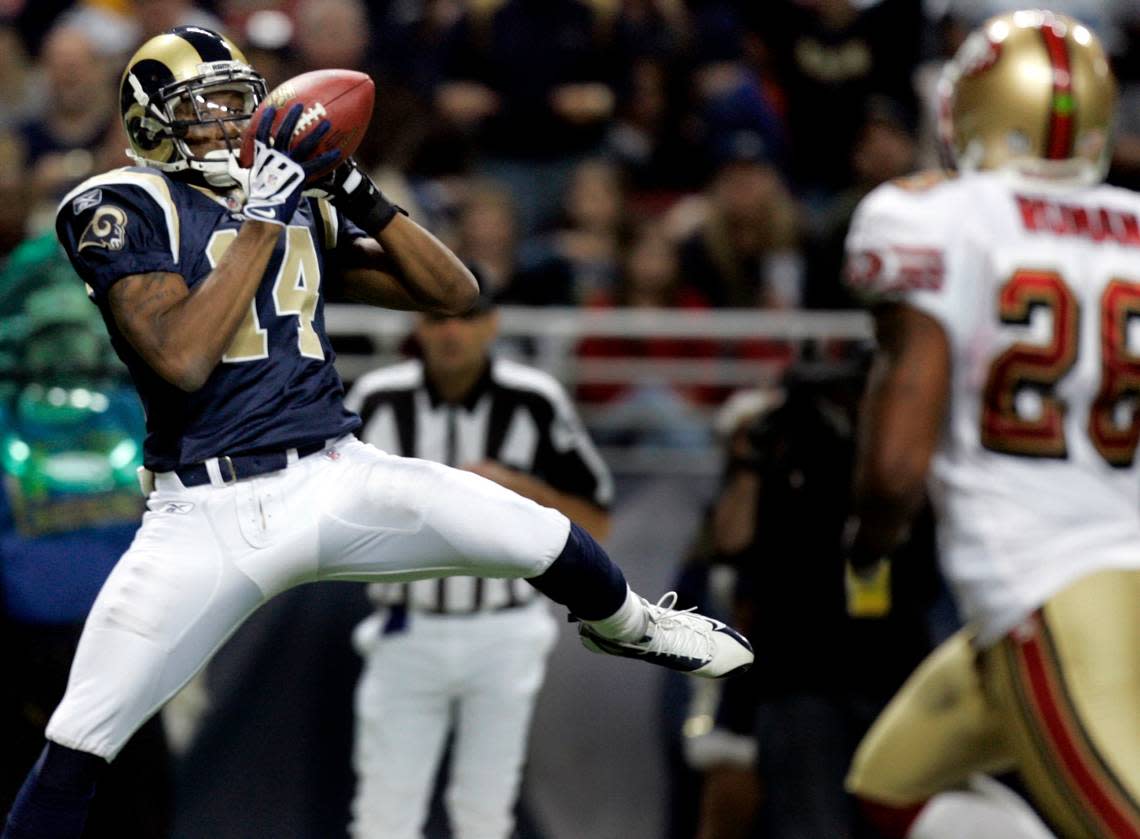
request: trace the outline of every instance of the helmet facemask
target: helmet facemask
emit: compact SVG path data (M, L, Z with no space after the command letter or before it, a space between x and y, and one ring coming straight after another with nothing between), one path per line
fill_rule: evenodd
M266 86L263 78L244 62L233 60L196 63L191 74L181 79L160 61L148 58L129 65L122 82L123 120L132 148L127 152L138 164L157 168L169 173L196 172L207 185L220 188L232 187L238 184L231 172L231 163L237 161L241 134L226 127L231 123L246 124L259 103L266 97ZM224 137L225 146L196 155L191 143L201 127L208 127L211 135ZM173 74L175 79L156 85L157 78L170 79Z

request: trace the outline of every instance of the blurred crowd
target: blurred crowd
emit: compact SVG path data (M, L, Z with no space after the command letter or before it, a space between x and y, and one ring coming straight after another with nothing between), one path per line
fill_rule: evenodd
M857 199L880 182L938 162L934 90L939 65L982 17L1015 6L1007 0L407 0L52 0L4 0L0 19L0 258L51 222L55 200L91 173L126 163L115 90L124 59L142 40L177 24L201 24L230 34L272 86L301 71L336 66L368 71L378 84L374 119L358 156L422 220L445 236L506 302L595 306L834 308L849 304L836 278L846 221ZM1127 102L1140 99L1140 11L1126 0L1060 0L1052 5L1091 23L1110 45ZM1125 108L1113 178L1123 183L1140 181L1140 108Z
M936 86L939 68L978 21L1019 4L1008 0L435 0L5 0L0 6L0 260L51 225L57 200L83 178L127 161L115 90L125 58L142 40L178 24L201 24L229 34L272 86L299 72L332 66L367 71L377 82L375 113L358 157L393 197L479 271L482 281L505 303L616 308L842 309L855 305L839 280L845 231L857 200L881 182L939 163ZM1060 0L1052 5L1095 26L1112 50L1125 101L1112 180L1140 184L1140 10L1127 0ZM786 351L761 343L593 340L579 346L581 358L789 359ZM682 418L693 403L708 408L725 398L725 388L689 387L652 395L651 409ZM579 394L593 403L617 405L645 395L603 386Z

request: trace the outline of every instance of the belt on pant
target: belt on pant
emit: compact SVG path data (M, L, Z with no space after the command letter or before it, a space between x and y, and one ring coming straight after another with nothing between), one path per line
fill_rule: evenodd
M240 455L225 455L206 461L176 468L175 472L184 486L189 487L212 483L208 464L215 461L223 483L229 483L283 469L295 460L318 452L326 448L327 441L320 441L285 451Z

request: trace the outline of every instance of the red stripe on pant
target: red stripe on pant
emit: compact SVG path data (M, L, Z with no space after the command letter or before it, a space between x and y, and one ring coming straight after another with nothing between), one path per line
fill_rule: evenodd
M1119 803L1112 789L1113 783L1088 753L1093 748L1087 741L1068 701L1058 683L1059 675L1043 640L1044 627L1035 619L1038 629L1028 640L1018 642L1017 649L1030 690L1031 699L1041 734L1051 747L1075 794L1087 804L1089 813L1094 816L1111 839L1140 839L1140 813Z

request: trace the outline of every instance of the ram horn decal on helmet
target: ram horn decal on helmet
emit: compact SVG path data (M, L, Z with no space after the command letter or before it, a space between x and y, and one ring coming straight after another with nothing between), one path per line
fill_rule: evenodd
M180 26L146 41L129 60L120 84L120 111L130 146L128 154L139 164L201 180L211 186L224 187L235 185L228 165L237 152L236 143L228 151L212 152L203 157L196 156L185 141L187 131L196 125L247 120L266 93L265 81L250 65L239 49L224 36L200 27ZM241 107L223 114L208 108L208 93L222 91L241 94Z

